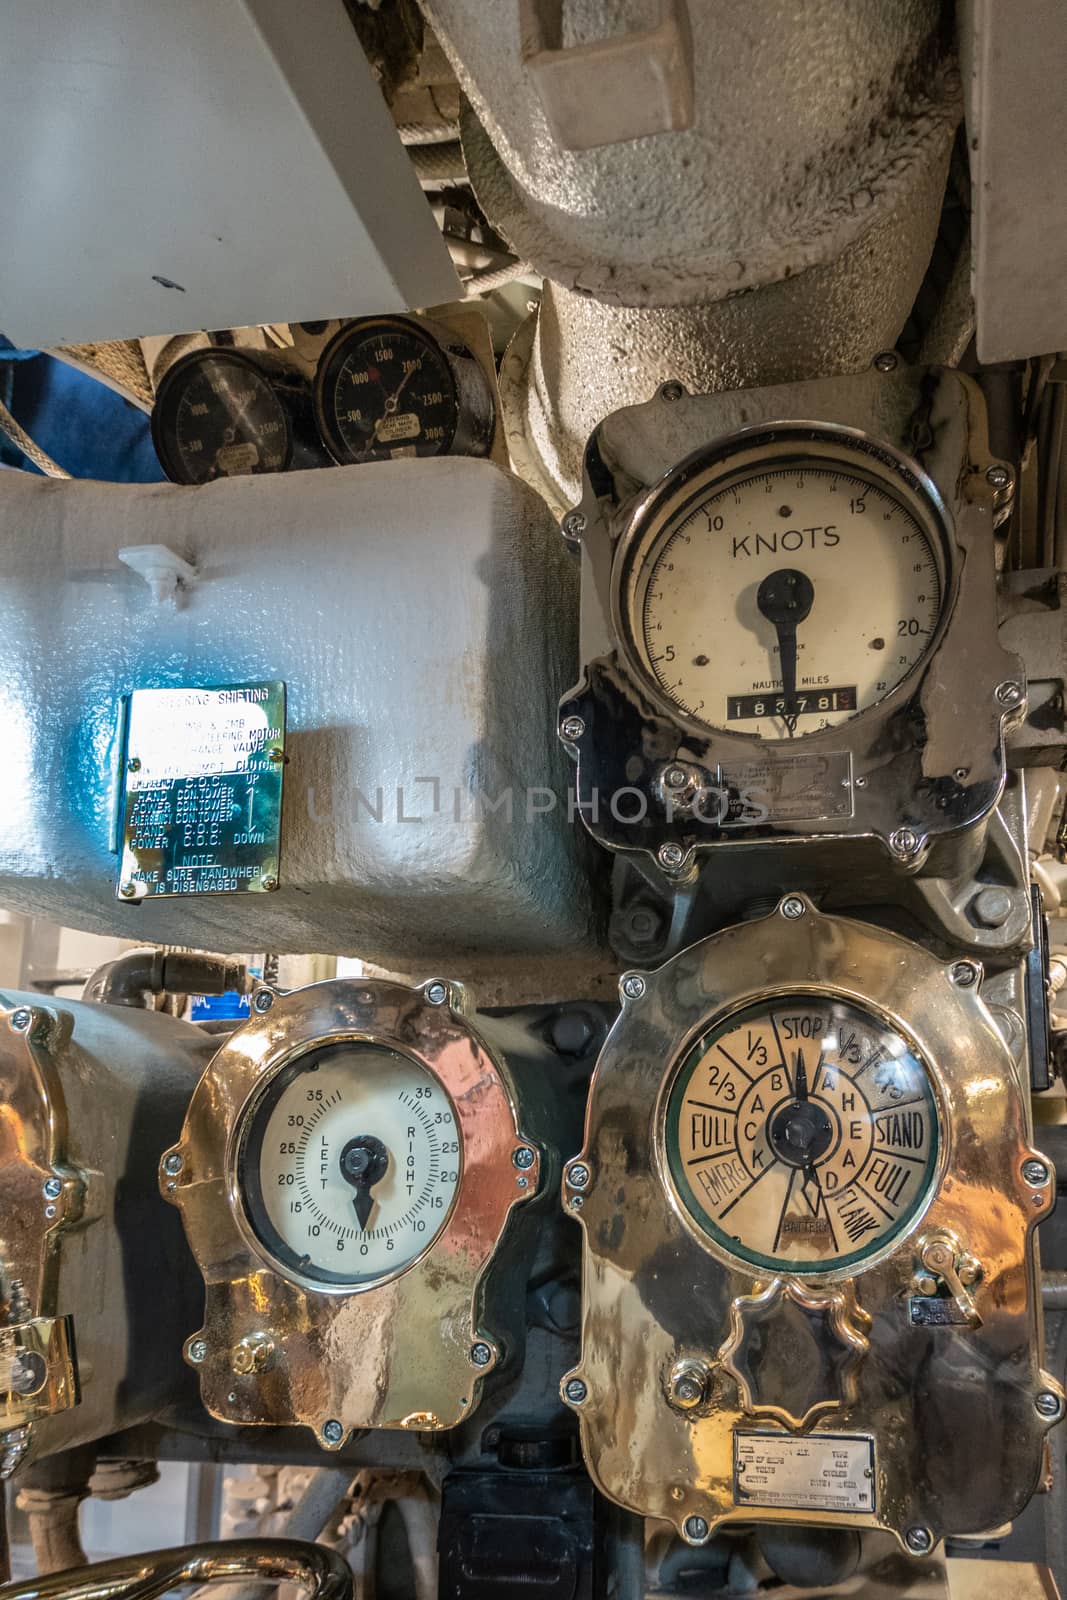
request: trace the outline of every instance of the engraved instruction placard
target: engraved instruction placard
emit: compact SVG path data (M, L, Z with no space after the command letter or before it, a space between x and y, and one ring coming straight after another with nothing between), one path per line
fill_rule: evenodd
M867 1436L815 1434L800 1438L770 1432L737 1430L734 1434L734 1504L778 1507L786 1509L870 1513L875 1510L874 1442Z
M285 758L285 683L271 682L204 688L170 688L134 690L127 702L123 781L121 859L116 896L131 904L150 897L269 891L278 888L282 789Z

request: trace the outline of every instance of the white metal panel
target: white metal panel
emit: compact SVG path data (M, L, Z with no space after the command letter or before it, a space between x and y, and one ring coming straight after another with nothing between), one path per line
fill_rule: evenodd
M0 95L0 207L6 239L0 257L0 329L19 344L35 346L396 310L453 299L459 290L450 259L341 0L3 0L0 16L3 91Z
M569 804L570 769L556 735L559 696L574 674L577 572L542 501L517 479L489 462L442 457L225 479L197 488L54 481L14 470L0 476L0 905L88 931L212 950L345 953L392 966L423 961L462 979L481 961L498 975L504 951L518 963L587 959L592 943L585 833ZM121 698L137 687L210 686L285 680L288 705L280 887L276 892L128 902L116 896L117 857L113 852ZM195 566L197 577L173 600L159 600L117 552L134 543L163 543Z
M1067 349L1067 95L1067 9L1061 0L1030 0L1022 8L996 0L968 0L961 11L961 52L967 103L967 127L973 189L974 288L978 358L987 363Z

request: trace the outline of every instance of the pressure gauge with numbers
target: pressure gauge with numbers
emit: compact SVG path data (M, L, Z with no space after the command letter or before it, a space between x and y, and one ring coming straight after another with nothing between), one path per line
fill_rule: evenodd
M433 1244L447 1221L460 1179L461 1147L455 1112L441 1084L413 1058L369 1041L325 1045L299 1058L274 1078L247 1118L238 1165L242 1199L251 1228L267 1250L297 1275L319 1283L363 1287L404 1270Z
M938 1106L929 1073L914 1048L883 1020L851 1003L811 994L764 1001L716 1024L691 1047L673 1082L667 1099L665 1129L666 1161L678 1199L693 1222L728 1252L756 1265L799 1274L854 1269L909 1228L928 1196L939 1156Z
M490 384L470 349L449 331L420 317L367 317L345 324L325 348L318 363L315 386L315 416L322 439L336 463L345 464L447 454L486 455L492 444L495 410Z
M271 354L228 347L192 349L167 369L158 385L151 417L153 442L166 475L175 483L196 486L227 477L264 474L323 465L325 457L314 430L309 389L301 374Z
M161 1192L181 1209L189 1245L206 1281L204 1325L186 1341L186 1360L198 1370L202 1397L213 1415L232 1423L302 1424L332 1451L356 1428L446 1429L470 1418L497 1367L521 1360L524 1326L513 1315L538 1241L539 1224L518 1213L546 1197L541 1181L542 1147L525 1119L544 1130L551 1112L521 1088L532 1070L525 1057L509 1058L524 1032L475 1013L462 985L439 977L417 988L372 978L334 980L283 994L264 987L253 996L251 1017L224 1041L192 1098L180 1141L160 1158ZM546 1048L539 1037L532 1047L540 1085ZM496 1272L497 1252L506 1252L505 1271Z
M858 449L843 431L826 430L803 441L775 442L696 472L683 465L657 496L654 511L642 510L621 571L620 624L638 671L670 706L703 726L765 739L791 739L841 725L886 698L920 663L932 645L942 617L946 559L934 492L919 486L912 471L896 472L891 457Z

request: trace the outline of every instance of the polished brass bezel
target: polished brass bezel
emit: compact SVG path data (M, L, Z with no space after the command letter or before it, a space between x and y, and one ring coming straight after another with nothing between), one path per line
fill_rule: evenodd
M726 1266L758 1274L790 1277L790 1263L785 1259L757 1264L729 1251L713 1235L703 1230L680 1194L669 1162L667 1116L673 1087L690 1054L702 1038L745 1011L794 997L843 1001L881 1021L905 1041L930 1083L936 1110L938 1144L937 1157L921 1200L904 1227L857 1261L850 1258L822 1269L806 1265L796 1273L806 1282L818 1286L849 1279L875 1265L920 1230L932 1200L950 1164L951 1130L946 1121L944 1092L936 1066L929 1061L905 1020L857 991L834 983L784 983L771 987L763 985L749 992L739 992L734 1001L691 1030L675 1050L662 1081L653 1111L652 1145L656 1170L674 1212L694 1238Z
M513 1208L537 1194L541 1152L521 1131L508 1068L471 1024L463 986L436 979L418 988L376 979L333 980L287 994L257 990L250 1020L230 1035L205 1072L190 1104L180 1141L159 1162L161 1193L180 1208L189 1244L206 1282L204 1326L185 1342L185 1359L199 1371L203 1404L220 1420L243 1424L299 1424L313 1429L324 1448L340 1449L353 1429L372 1427L442 1430L470 1416L480 1397L483 1380L506 1354L498 1323L505 1312L493 1303L491 1267ZM271 1255L252 1229L241 1201L237 1165L242 1130L257 1102L278 1073L313 1047L366 1040L417 1061L442 1087L454 1110L462 1160L457 1190L442 1228L419 1256L390 1275L365 1284L332 1285L294 1273ZM270 1342L272 1355L267 1365L244 1372L232 1353L256 1337Z
M417 1254L396 1269L363 1281L334 1282L298 1272L273 1253L257 1233L251 1218L241 1171L243 1149L253 1122L280 1074L323 1045L358 1045L383 1046L384 1040L362 1031L342 1031L310 1044L298 1044L262 1059L261 1076L250 1090L231 1127L225 1159L230 1203L238 1227L248 1247L267 1267L297 1286L314 1292L342 1295L372 1291L418 1265L443 1236L453 1214L464 1179L464 1141L459 1116L446 1084L425 1059L411 1049L385 1046L419 1067L437 1082L449 1101L459 1137L459 1179L446 1213L437 1230Z
M1046 1431L1064 1414L1063 1390L1042 1367L1042 1330L1033 1231L1054 1203L1054 1183L1028 1181L1027 1162L1041 1158L1030 1143L1028 1088L981 996L982 971L975 963L943 962L927 950L873 925L822 914L802 895L791 894L767 917L725 929L682 952L653 973L623 975L621 1013L602 1050L591 1089L583 1148L564 1172L563 1205L584 1231L581 1360L561 1382L561 1396L579 1417L584 1457L598 1488L631 1511L672 1524L683 1540L691 1517L710 1528L753 1520L753 1508L734 1499L733 1434L768 1416L816 1441L824 1434L873 1438L879 1491L872 1511L759 1506L760 1522L877 1528L893 1533L906 1550L905 1531L920 1524L934 1537L980 1532L1014 1517L1038 1485ZM686 1215L664 1178L662 1123L665 1088L685 1050L710 1024L762 995L830 992L885 1017L917 1050L938 1099L942 1133L939 1171L924 1209L886 1248L849 1272L798 1276L760 1268L717 1251ZM787 1346L765 1346L761 1396L746 1396L735 1378L738 1311L778 1280L793 1298L846 1296L854 1330L870 1340L843 1392L814 1398L800 1416L784 1400L790 1390ZM923 1242L936 1234L954 1238L979 1267L969 1290L976 1318L914 1327L909 1314ZM670 1404L670 1375L682 1362L710 1373L704 1399L689 1411ZM924 1385L921 1405L900 1378L919 1362L931 1362L944 1379ZM974 1474L974 1447L965 1438L976 1431L997 1441L992 1470ZM968 1416L959 1417L961 1386L968 1386Z

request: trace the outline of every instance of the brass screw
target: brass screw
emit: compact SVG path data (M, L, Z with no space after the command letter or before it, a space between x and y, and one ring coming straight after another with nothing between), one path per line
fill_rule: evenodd
M960 1259L957 1269L957 1273L961 1282L965 1287L969 1287L976 1283L981 1273L981 1264L974 1255L966 1254Z
M230 1362L231 1368L235 1375L244 1376L267 1371L273 1362L275 1351L273 1340L264 1332L255 1332L244 1337L232 1348Z

